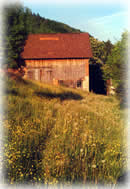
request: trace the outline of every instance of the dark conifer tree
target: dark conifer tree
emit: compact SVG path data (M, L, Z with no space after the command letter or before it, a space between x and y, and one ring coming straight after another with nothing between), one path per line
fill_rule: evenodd
M4 26L5 32L4 38L5 50L5 56L4 67L17 68L24 64L22 60L20 55L23 49L24 43L27 36L27 33L25 25L25 18L24 9L23 7L19 5L14 5L16 6L11 6L5 7L4 13L5 12L4 16L5 20L5 28Z

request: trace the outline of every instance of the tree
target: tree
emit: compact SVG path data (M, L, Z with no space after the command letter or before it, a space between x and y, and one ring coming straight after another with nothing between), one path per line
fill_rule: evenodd
M110 55L112 50L114 46L111 42L110 40L106 40L108 41L104 42L105 46L104 47L105 55L104 59L104 63L106 63L107 60L109 55Z
M105 63L107 59L110 54L113 47L113 46L110 40L106 41L107 42L102 41L98 41L100 40L93 38L95 37L90 36L90 40L93 54L93 57L90 62L92 64L96 64L94 63L98 64L102 64L101 65L105 64Z
M103 64L104 52L104 42L100 41L99 40L94 38L95 37L90 36L90 40L93 54L93 58L90 60L90 64Z
M107 60L103 67L104 76L105 80L109 79L111 78L115 87L117 92L120 96L124 95L126 79L126 70L128 63L127 51L128 47L128 42L127 44L128 38L128 32L124 32L120 41L119 41L115 44L113 49L112 50L111 54L109 55Z
M23 49L24 43L27 36L27 34L25 24L25 18L24 9L23 7L19 5L14 5L16 6L6 6L4 10L5 28L4 42L5 46L5 56L4 67L9 68L17 68L24 64L20 55Z
M94 38L95 37L90 36L90 40L93 54L93 58L90 59L90 67L89 65L90 71L90 90L91 90L96 93L102 94L106 94L106 82L103 77L103 73L102 68L111 52L113 46L110 40L106 41L108 42L100 41L99 40Z

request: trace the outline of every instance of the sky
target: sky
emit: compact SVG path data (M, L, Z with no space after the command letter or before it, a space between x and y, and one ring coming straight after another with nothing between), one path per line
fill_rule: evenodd
M67 24L84 32L88 32L96 38L102 41L112 40L110 42L114 43L119 40L120 40L122 32L123 33L127 28L128 30L128 21L127 23L128 17L128 11L127 6L128 8L128 2L124 0L45 0L47 1L41 0L43 1L37 0L21 0L21 1L24 5L25 6L31 9L33 13L38 13L43 17L47 18Z
M128 4L129 0L19 0L24 6L30 8L33 12L37 14L38 13L43 17L51 19L57 21L62 22L71 26L72 27L79 29L84 32L88 32L96 38L102 41L107 41L108 39L112 41L111 42L115 43L116 41L120 40L122 32L123 33L127 28L128 30ZM8 2L13 2L13 0L8 0Z

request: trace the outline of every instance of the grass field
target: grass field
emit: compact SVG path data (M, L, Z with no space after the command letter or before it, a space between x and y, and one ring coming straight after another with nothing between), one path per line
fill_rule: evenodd
M21 79L13 80L9 78L6 78L6 86L4 98L5 105L4 112L4 153L5 157L4 162L4 166L6 182L13 184L14 183L42 183L46 184L67 183L91 183L116 184L119 179L124 173L126 169L126 127L124 121L123 110L120 110L120 102L113 96L109 96L98 95L91 93L84 92L80 90L43 84L37 82L25 81Z

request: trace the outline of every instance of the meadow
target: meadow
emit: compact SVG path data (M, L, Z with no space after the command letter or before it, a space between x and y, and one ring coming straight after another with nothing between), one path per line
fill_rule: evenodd
M3 138L4 142L4 160L5 182L12 184L17 183L28 183L37 184L35 183L52 184L64 183L71 184L75 183L110 184L117 184L119 179L123 176L126 170L127 163L126 142L126 128L123 110L120 109L120 101L114 96L108 96L85 92L78 89L72 89L61 86L54 86L17 78L17 80L6 77L5 80L5 93L3 98L5 106L4 107L4 134Z

